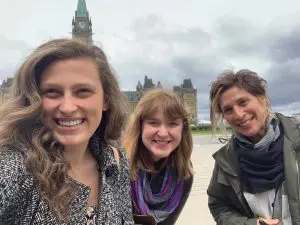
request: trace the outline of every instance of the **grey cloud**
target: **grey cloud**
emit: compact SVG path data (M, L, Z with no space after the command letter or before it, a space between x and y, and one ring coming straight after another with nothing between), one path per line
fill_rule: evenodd
M133 79L138 80L138 77L143 77L144 72L151 71L148 75L156 81L166 77L167 83L178 85L185 78L191 78L194 86L198 91L198 111L200 118L208 119L208 94L211 82L225 69L230 69L231 62L230 60L231 56L241 62L245 59L250 57L259 62L266 70L261 72L267 77L269 94L272 104L276 109L280 109L280 105L288 103L299 102L298 91L300 82L298 74L300 62L298 59L300 52L299 42L300 44L300 28L289 26L290 32L285 32L281 29L273 29L273 27L260 27L240 18L232 17L223 17L217 20L213 28L212 32L208 33L199 27L188 29L170 27L160 16L152 14L134 22L131 28L135 38L139 45L143 50L145 55L156 46L158 48L150 54L161 54L158 46L164 46L164 55L166 63L162 66L150 61L134 63L134 71L141 71ZM249 64L248 69L253 69L255 65ZM128 71L133 67L127 66ZM128 81L125 85L129 85Z
M272 38L270 37L271 42L270 49L270 55L274 61L275 63L279 63L280 64L283 62L299 58L300 56L300 27L299 25L288 31L282 30L278 35L278 36Z
M10 40L5 37L5 36L0 34L0 46L1 52L0 57L0 61L5 63L0 64L0 80L4 80L8 77L12 77L15 71L21 62L29 52L30 50L30 46L25 42L21 40Z
M201 51L201 48L211 44L210 42L210 38L209 34L205 32L200 28L186 28L186 29L179 27L172 27L165 23L162 18L158 15L154 14L151 14L143 18L136 19L130 27L130 28L134 33L136 41L146 42L150 41L161 42L168 46L172 47L173 44L184 44L183 49L186 45L193 45L194 49ZM199 47L199 49L196 48Z
M247 57L251 56L256 57L265 57L268 53L268 46L269 38L267 34L268 30L260 28L244 19L235 17L223 17L219 18L215 24L212 34L213 38L217 41L218 45L218 51L226 57L241 57L245 56Z
M274 105L273 110L278 112L282 112L283 114L290 115L290 116L294 114L299 113L300 103L300 102L295 102L291 103L285 104L275 106Z
M223 65L219 62L218 64L219 59L217 57L213 58L198 57L194 57L190 56L192 57L174 57L172 61L172 65L181 76L187 78L191 78L193 82L194 88L198 89L198 93L202 93L205 94L209 90L209 86L210 84L220 71Z
M0 34L0 49L5 51L6 50L18 50L24 52L24 51L28 51L29 48L30 50L30 46L25 42L21 40L12 40L8 39L3 35Z
M261 64L270 63L265 73L268 84L268 91L272 106L276 109L282 109L282 105L295 105L299 106L299 90L300 78L299 74L300 68L300 25L291 26L273 30L272 27L262 30L242 20L225 20L223 24L221 23L214 31L220 35L220 40L224 38L223 46L224 56L235 56L240 58L240 60L250 56L261 60ZM248 69L252 69L250 64ZM300 110L298 107L298 113Z
M277 106L289 103L300 102L299 95L300 91L299 87L300 83L300 78L299 74L300 68L300 58L299 58L292 61L284 62L280 64L274 65L272 67L268 72L270 78L268 82L269 92L270 97L272 105Z
M140 81L143 85L144 81L144 76L149 76L147 77L151 79L156 86L159 80L164 88L171 88L175 85L180 83L182 81L181 77L176 75L176 71L167 65L163 64L159 64L149 63L148 62L135 60L135 61L124 63L119 63L115 64L117 73L120 80L120 84L123 89L135 90L138 81Z

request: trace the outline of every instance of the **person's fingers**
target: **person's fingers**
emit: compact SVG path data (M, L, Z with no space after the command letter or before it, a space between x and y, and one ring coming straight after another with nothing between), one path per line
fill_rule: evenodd
M257 221L257 225L277 225L279 224L279 220L277 219L261 219Z

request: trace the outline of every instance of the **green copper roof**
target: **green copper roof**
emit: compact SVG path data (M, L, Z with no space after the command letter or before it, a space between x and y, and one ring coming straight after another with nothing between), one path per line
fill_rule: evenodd
M88 17L88 13L85 0L78 0L77 8L76 12L76 16L81 17Z

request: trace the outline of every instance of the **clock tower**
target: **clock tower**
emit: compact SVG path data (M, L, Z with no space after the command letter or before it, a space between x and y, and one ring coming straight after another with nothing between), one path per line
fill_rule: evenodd
M86 4L85 0L78 0L77 9L75 12L75 17L73 17L72 22L72 37L78 39L79 39L86 43L90 45L92 45L92 24L90 16L89 18L89 13L87 10Z

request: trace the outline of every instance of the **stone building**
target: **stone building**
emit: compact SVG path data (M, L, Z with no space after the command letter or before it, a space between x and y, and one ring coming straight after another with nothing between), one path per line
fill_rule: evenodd
M197 115L197 89L194 89L192 83L191 79L184 79L182 84L178 86L173 86L173 90L180 98L183 102L184 105L186 109L190 114L192 123L197 124L198 120ZM127 98L128 102L129 113L133 112L133 111L141 98L144 94L146 92L149 90L156 88L162 88L160 81L155 85L152 80L145 76L143 86L139 80L138 83L136 87L136 91L126 91L124 92Z
M159 81L156 86L153 82L153 81L146 76L145 75L144 82L143 86L139 80L138 83L136 87L136 91L124 91L126 98L127 96L128 104L128 109L129 113L132 113L136 106L139 101L146 91L156 88L162 88L162 87Z
M182 100L186 109L190 114L191 118L191 122L194 124L198 124L197 111L197 89L194 89L191 79L184 79L182 84L179 86L175 86L174 85L173 90Z

